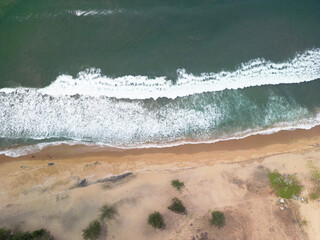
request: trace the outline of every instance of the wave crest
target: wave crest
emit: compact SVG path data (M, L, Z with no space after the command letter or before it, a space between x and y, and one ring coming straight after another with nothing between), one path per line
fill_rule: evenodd
M255 134L276 129L308 128L320 124L319 109L319 101L316 94L311 94L308 100L314 104L308 106L300 101L300 97L295 95L294 91L276 91L278 87L264 87L253 89L257 94L261 93L258 101L250 89L240 90L222 91L226 89L236 89L270 84L274 85L282 83L298 83L319 78L320 74L320 49L314 49L297 56L293 59L282 63L274 63L260 59L253 60L242 65L234 72L206 73L197 76L187 73L183 70L178 70L178 80L176 84L164 77L160 77L151 79L145 76L125 76L118 78L110 78L102 75L100 70L92 69L79 73L76 79L64 74L47 87L39 89L23 88L8 88L0 89L0 138L17 139L63 139L80 141L97 142L116 147L159 146L170 144L192 142L208 142ZM306 91L310 86L306 84L298 84L290 88ZM316 81L316 89L320 83ZM148 100L153 98L158 100Z
M172 99L200 93L222 91L228 89L241 89L255 86L297 83L314 80L320 77L320 48L307 51L302 54L297 54L294 58L281 63L274 63L261 58L257 59L241 64L237 70L231 72L223 71L216 73L204 73L197 75L187 73L185 69L178 69L177 74L178 78L175 84L164 76L154 78L150 78L146 76L135 76L129 75L116 78L112 78L102 75L100 69L93 68L80 72L76 79L69 75L61 75L51 84L47 87L39 90L41 93L55 96L58 95L73 95L77 94L89 96L105 96L109 97L133 99L147 99L151 98L156 99L164 97Z

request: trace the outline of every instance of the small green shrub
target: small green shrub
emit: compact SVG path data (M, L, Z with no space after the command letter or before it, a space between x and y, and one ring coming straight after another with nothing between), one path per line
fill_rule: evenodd
M159 212L156 211L152 213L148 216L148 222L153 228L160 229L164 227L163 217L162 216Z
M103 205L99 210L100 214L99 213L99 218L101 222L105 222L104 221L112 219L116 214L117 212L115 208L114 207L107 204Z
M186 209L182 203L182 201L177 198L173 198L172 200L172 204L167 208L170 210L177 213L185 213L186 211Z
M303 226L307 225L307 220L303 220L301 223L302 227Z
M11 239L11 231L7 229L1 228L0 229L0 240L6 240Z
M309 196L311 200L315 200L319 198L320 197L320 193L316 191L315 192L311 192L309 195Z
M284 175L280 174L277 170L272 171L274 172L269 172L268 175L270 181L271 187L275 190L277 195L283 198L289 199L293 197L294 196L299 196L303 188L300 183L296 175Z
M1 228L0 231L0 240L54 240L54 239L47 230L43 229L35 230L35 231L31 233L27 231L27 232L20 232L11 233L11 231L7 229Z
M212 217L210 221L211 223L211 225L213 225L219 228L223 227L225 224L225 217L223 212L217 211L213 211L212 213Z
M320 172L319 168L318 168L314 165L312 161L309 161L309 166L311 169L311 179L313 186L311 191L309 195L310 199L315 200L319 198L320 196Z
M37 230L31 233L31 236L34 238L39 238L45 235L45 230L44 229L40 229L38 230Z
M12 237L11 239L14 240L29 240L33 239L31 236L30 232L16 232Z
M36 230L33 232L31 234L32 239L37 240L54 240L54 239L47 230L43 229L38 229L40 230Z
M101 226L99 221L97 220L95 220L91 222L88 227L83 230L83 234L82 236L84 240L94 240L98 239L99 236L101 231Z
M171 181L171 185L176 188L176 189L180 191L183 186L184 188L184 183L179 181L178 179L175 179Z
M320 181L320 172L319 168L318 168L314 165L313 161L310 160L309 163L309 167L311 168L312 180Z

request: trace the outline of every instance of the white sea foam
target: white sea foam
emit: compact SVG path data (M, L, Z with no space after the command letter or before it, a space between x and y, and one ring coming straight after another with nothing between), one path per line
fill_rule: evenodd
M163 97L174 99L180 97L207 92L222 91L226 89L240 89L255 86L297 83L314 80L320 77L320 48L307 51L302 54L297 54L294 58L281 63L275 63L261 59L255 59L243 64L235 71L230 72L224 71L216 73L203 73L199 75L188 73L183 69L177 69L178 81L174 84L164 76L153 78L149 78L146 76L135 76L129 75L116 78L112 78L102 75L101 70L93 68L86 71L80 72L76 79L69 75L61 75L51 84L47 87L39 90L41 93L55 96L60 95L73 95L77 94L89 96L103 96L119 98L138 99L146 99L151 98L155 99Z
M82 16L102 16L109 15L113 14L120 13L123 11L119 9L111 10L106 9L100 10L81 10L77 9L79 10L67 10L66 12L70 14L72 14L79 17Z
M35 89L25 89L21 88L9 93L0 93L0 138L48 139L53 138L63 138L104 144L110 146L127 148L165 146L169 144L177 144L190 142L207 142L244 136L273 129L289 129L297 127L306 128L319 124L319 117L314 118L308 109L296 103L293 99L276 96L271 90L263 108L259 107L255 101L238 91L227 94L211 93L209 102L206 96L198 95L187 98L172 100L165 104L156 101L130 100L120 100L103 97L77 96L54 96L44 95ZM230 126L226 128L226 121L231 121ZM250 123L245 120L248 116L251 118Z
M56 142L40 143L31 145L14 147L15 146L12 146L3 150L0 150L0 155L2 154L9 157L18 157L27 155L35 153L40 151L44 148L50 146L57 146L63 144L73 145L78 144L78 143L71 141L58 141L60 142Z
M266 129L260 129L252 130L234 134L233 136L226 137L215 139L201 140L197 141L187 140L176 141L164 143L153 144L142 144L131 146L122 146L96 142L98 143L93 143L78 141L65 141L41 143L36 144L32 145L15 147L10 147L0 151L0 156L2 155L15 158L36 153L47 147L52 146L58 146L63 144L71 146L74 145L82 145L92 147L99 147L97 148L109 147L121 149L127 149L162 148L168 148L182 145L191 144L206 144L215 143L223 141L238 140L246 138L250 136L259 135L268 135L276 133L282 131L292 131L300 129L308 130L316 126L320 125L320 113L315 118L303 121L301 121L289 124L287 123L280 123L276 126Z
M67 15L73 15L78 17L95 16L106 16L118 14L123 12L123 10L121 9L97 9L85 10L78 9L74 10L69 10L58 12L46 12L38 14L36 13L31 13L24 15L20 16L16 16L12 19L19 21L23 21L35 19L55 18Z
M36 90L40 93L55 96L78 95L98 97L100 96L131 99L155 99L163 97L172 99L200 93L222 91L228 89L241 89L255 86L285 84L305 82L314 80L320 78L320 48L309 50L301 54L297 54L294 58L281 63L275 63L261 59L255 59L243 64L235 71L230 72L224 71L217 73L203 73L199 75L188 74L185 69L177 69L178 78L175 84L164 76L154 78L150 78L146 76L135 76L129 75L116 78L112 78L102 75L101 70L93 68L78 73L77 79L65 74L61 75L47 87ZM2 88L0 92L12 92L16 90L11 88Z
M128 76L112 79L101 75L99 71L93 70L80 73L78 78L74 79L70 76L63 75L47 87L39 89L23 88L0 88L0 138L19 139L42 139L61 138L79 141L92 142L119 148L162 147L189 143L210 142L241 138L255 134L268 134L282 130L288 130L300 128L307 129L320 124L320 116L315 114L316 109L309 109L305 106L300 104L290 95L279 96L269 88L259 103L246 95L243 91L218 92L227 89L236 89L245 87L284 83L309 81L319 77L320 49L315 49L306 52L284 63L272 63L261 60L255 60L242 65L237 71L205 74L197 77L180 70L177 84L173 84L164 77L152 79L141 76ZM8 149L1 153L17 156L39 150L38 146L17 151ZM172 99L159 101L142 99L151 98L167 97ZM181 98L177 96L189 96Z

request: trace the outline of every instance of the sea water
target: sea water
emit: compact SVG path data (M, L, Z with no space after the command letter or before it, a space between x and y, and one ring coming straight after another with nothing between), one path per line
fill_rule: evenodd
M269 134L282 130L307 129L320 124L320 2L316 0L236 0L197 1L109 0L86 1L82 0L12 1L0 6L0 153L15 156L39 149L49 144L70 143L99 144L122 148L164 147L188 143L199 143L241 138L255 134ZM13 152L6 149L16 145L28 146Z

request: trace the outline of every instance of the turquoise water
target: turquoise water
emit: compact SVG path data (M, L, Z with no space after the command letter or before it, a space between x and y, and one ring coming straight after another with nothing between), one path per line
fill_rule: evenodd
M236 138L258 133L270 133L284 129L309 128L319 124L320 91L320 2L316 0L276 0L156 1L151 0L131 1L119 0L115 1L53 0L42 1L28 0L5 0L0 7L0 147L4 148L16 144L33 144L63 141L74 141L100 143L116 147L161 146L191 142L213 142L223 139Z

